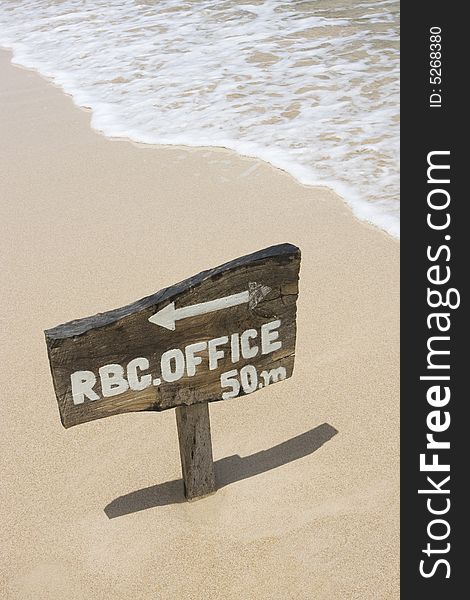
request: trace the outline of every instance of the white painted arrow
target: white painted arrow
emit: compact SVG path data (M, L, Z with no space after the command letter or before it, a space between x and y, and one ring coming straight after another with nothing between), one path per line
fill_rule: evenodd
M246 303L248 303L252 310L271 290L271 288L251 281L248 286L248 290L235 294L221 298L176 309L173 301L148 319L150 322L160 326L169 330L175 330L176 326L176 321L183 319L216 311Z

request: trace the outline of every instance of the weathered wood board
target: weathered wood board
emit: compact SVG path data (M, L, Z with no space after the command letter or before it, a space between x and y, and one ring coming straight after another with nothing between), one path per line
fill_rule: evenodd
M291 244L282 244L259 251L206 271L127 306L101 314L67 323L45 331L46 340L52 375L62 423L66 428L95 419L132 411L160 411L176 407L227 399L248 394L293 375L296 329L296 307L301 250Z

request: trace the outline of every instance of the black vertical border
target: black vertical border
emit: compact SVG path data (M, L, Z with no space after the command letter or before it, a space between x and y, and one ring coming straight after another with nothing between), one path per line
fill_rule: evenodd
M468 316L466 312L468 279L470 272L470 238L466 215L470 206L470 196L463 184L468 169L464 162L470 153L464 146L464 139L470 135L467 92L468 87L470 26L463 14L463 4L431 0L424 3L409 2L401 4L401 314L401 599L459 598L466 595L466 580L470 575L470 566L466 565L465 539L468 527L464 512L468 501L465 490L468 470L465 466L469 452L470 433L467 429L467 406L470 401L464 383L469 351L467 344ZM450 330L450 377L451 399L447 408L451 415L451 426L440 438L450 440L451 449L439 453L450 460L450 511L444 516L452 527L449 537L440 543L428 539L427 527L432 518L426 507L427 496L418 494L418 489L426 488L426 475L419 470L419 455L426 451L427 415L431 408L426 400L426 391L430 384L419 380L420 375L426 374L428 329L426 319L431 310L427 304L427 270L430 264L426 256L428 244L435 248L447 242L451 250L449 265L451 269L450 286L459 289L462 303L458 309L449 310L452 323ZM450 150L450 185L443 186L451 193L451 225L445 232L432 231L427 225L427 195L430 189L426 176L428 151ZM450 542L450 552L434 556L445 558L450 562L450 579L445 579L446 569L441 565L431 578L420 576L419 567L421 559L427 559L426 568L434 563L422 552L429 540L437 549ZM438 87L430 84L430 27L440 27L442 31L442 83ZM433 88L442 89L442 108L429 107L429 96ZM445 473L435 473L435 480L441 481ZM450 241L444 241L444 234L452 236Z

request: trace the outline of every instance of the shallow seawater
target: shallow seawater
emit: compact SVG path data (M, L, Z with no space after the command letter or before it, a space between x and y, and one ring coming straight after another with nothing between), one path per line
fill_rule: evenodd
M0 5L0 44L13 49L15 63L34 68L64 88L78 105L92 109L92 127L111 137L127 137L143 143L227 147L249 156L257 156L285 170L304 184L326 185L337 191L350 205L358 217L371 222L395 236L399 236L399 2L394 0L351 2L344 0L246 0L234 1L198 0L55 0L1 0Z

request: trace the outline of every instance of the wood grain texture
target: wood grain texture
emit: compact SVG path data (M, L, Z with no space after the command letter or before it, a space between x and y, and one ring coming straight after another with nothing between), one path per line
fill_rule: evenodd
M176 415L182 471L185 493L185 497L189 500L205 496L216 491L216 485L212 451L209 411L208 403L200 403L189 406L180 406L176 408Z
M54 386L63 425L69 427L99 418L132 411L160 411L183 405L221 400L221 373L253 364L259 373L280 367L285 368L286 377L290 377L293 371L296 333L296 307L300 261L300 250L289 244L282 244L242 257L213 269L206 271L123 308L68 323L45 331L46 341ZM262 325L280 319L279 336L283 346L273 352L245 360L242 356L235 365L228 349L215 370L208 369L208 350L199 352L202 362L192 377L186 373L177 381L165 381L161 376L161 356L170 349L180 349L183 353L186 346L195 342L204 342L251 328L259 332ZM210 301L246 290L252 281L272 289L254 308L244 304L178 321L173 332L149 322L149 318L173 301L178 308ZM136 357L147 358L154 384L139 391L130 389L114 396L104 397L98 370L105 365L118 364L124 368ZM77 371L93 372L97 379L93 389L100 398L74 405L72 394L71 374ZM245 394L241 387L239 395Z

